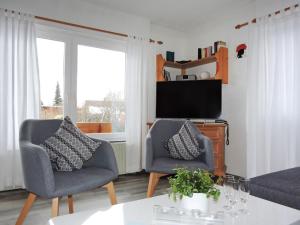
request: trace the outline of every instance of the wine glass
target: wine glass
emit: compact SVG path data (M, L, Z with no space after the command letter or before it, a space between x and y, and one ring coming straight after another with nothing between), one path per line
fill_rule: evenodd
M230 196L229 202L231 206L231 211L230 209L229 215L233 217L237 217L239 213L236 209L238 201L239 197L238 199L239 191L239 181L236 179L234 179L230 181L231 185L231 198Z
M249 194L249 179L241 178L239 180L239 185L240 193L239 191L240 197L240 202L242 206L239 210L240 213L243 214L248 214L248 209L247 209Z
M235 182L234 177L230 175L226 175L224 179L224 195L226 200L225 202L224 209L229 210L233 209L232 208L232 205L233 201L232 201L234 193L233 188L233 183Z

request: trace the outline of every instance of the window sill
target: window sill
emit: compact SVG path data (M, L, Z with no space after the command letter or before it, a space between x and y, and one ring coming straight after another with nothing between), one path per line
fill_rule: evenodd
M107 141L112 142L124 142L126 141L125 134L126 133L87 133L89 134L85 134L93 138Z

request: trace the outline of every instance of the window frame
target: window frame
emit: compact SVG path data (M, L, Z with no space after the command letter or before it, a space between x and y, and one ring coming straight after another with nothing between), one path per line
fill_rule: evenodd
M63 72L64 78L63 108L64 116L69 115L73 121L77 121L77 64L78 54L77 50L79 45L83 45L91 47L124 52L126 55L126 43L124 38L118 37L114 38L110 35L104 34L98 32L90 31L74 28L67 28L64 26L58 25L54 25L50 23L46 22L36 23L36 30L37 38L47 39L56 41L65 42L65 53L64 74ZM117 132L113 133L87 133L90 137L112 141L125 141L125 132Z

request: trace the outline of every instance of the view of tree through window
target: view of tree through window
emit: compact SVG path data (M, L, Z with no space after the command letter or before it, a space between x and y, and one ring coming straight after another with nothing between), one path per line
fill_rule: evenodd
M69 46L75 54L77 54L77 65L73 63L66 66L75 72L77 66L77 74L66 74L66 79L64 70L65 66L65 62L72 62L69 57L74 57L69 55L65 56L65 42L51 40L38 37L37 42L40 80L41 102L41 119L61 119L64 115L63 111L64 99L64 79L68 80L75 75L76 79L70 79L77 82L77 96L69 96L75 98L70 100L72 102L77 102L77 122L84 123L84 126L90 126L90 123L107 123L105 127L111 127L113 132L125 132L125 106L124 97L125 75L125 54L124 52L105 49L83 45L79 45L73 44ZM73 50L77 47L77 52ZM75 83L70 85L76 85Z
M123 52L115 51L92 47L82 45L78 45L77 85L77 122L91 122L112 123L112 132L124 132L125 128L125 114L124 91L125 67L125 53Z
M55 41L46 39L38 38L37 41L37 47L39 67L40 82L41 102L40 119L59 119L63 118L63 92L64 84L63 86L64 74L64 64L65 46L64 42Z

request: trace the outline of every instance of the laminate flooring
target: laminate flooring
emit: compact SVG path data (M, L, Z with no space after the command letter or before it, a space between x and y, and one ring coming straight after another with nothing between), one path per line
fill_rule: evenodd
M136 200L146 198L147 187L148 183L148 175L143 173L136 174L122 175L114 182L118 203L122 203ZM0 225L14 225L21 209L28 195L27 191L21 190L12 190L14 191L0 192ZM110 206L110 203L107 191L103 188L99 188L94 190L78 194L73 196L75 213L81 211ZM42 199L38 198L31 209L23 225L45 225L49 219L51 214L51 200ZM156 190L155 195L159 195L167 193L168 183L167 178L161 178ZM61 199L60 208L60 215L66 214L68 213L67 202L67 198L65 197Z

